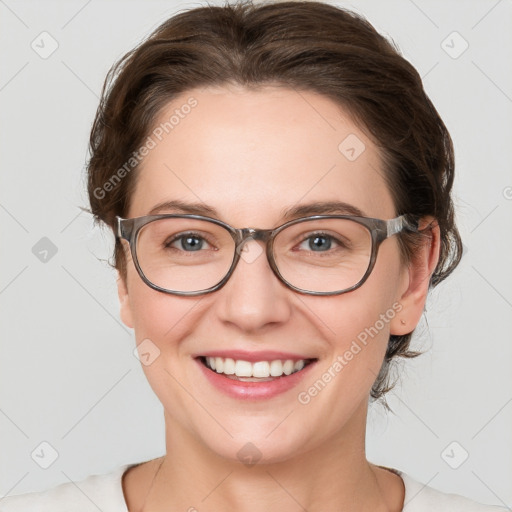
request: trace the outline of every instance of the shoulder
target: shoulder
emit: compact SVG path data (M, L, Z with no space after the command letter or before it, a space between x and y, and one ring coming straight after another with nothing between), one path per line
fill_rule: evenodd
M124 473L127 469L138 464L128 464L119 467L108 473L91 475L81 481L73 482L66 482L44 491L27 493L19 495L7 496L0 498L0 512L68 512L72 510L76 512L97 512L101 510L115 512L128 512L124 498L121 480Z
M460 495L440 491L421 483L410 476L400 471L395 470L401 477L404 482L405 490L405 494L403 512L501 512L505 512L510 509L501 507L482 504Z

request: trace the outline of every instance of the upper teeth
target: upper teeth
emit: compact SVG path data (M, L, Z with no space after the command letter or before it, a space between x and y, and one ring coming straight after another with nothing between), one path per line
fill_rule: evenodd
M212 357L206 357L207 365L218 373L223 373L227 375L235 375L239 377L277 377L290 374L300 370L305 366L305 360L299 360L295 362L291 360L285 360L261 361L253 363L243 360L235 360L230 358Z

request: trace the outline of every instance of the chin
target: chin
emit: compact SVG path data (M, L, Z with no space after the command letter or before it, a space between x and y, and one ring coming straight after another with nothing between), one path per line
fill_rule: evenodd
M238 462L248 467L256 465L269 464L273 464L287 461L298 455L305 448L298 439L296 441L289 439L285 442L281 439L270 441L263 436L259 438L253 434L251 437L242 437L233 439L228 443L223 444L215 442L210 448L219 456L227 459L232 462Z

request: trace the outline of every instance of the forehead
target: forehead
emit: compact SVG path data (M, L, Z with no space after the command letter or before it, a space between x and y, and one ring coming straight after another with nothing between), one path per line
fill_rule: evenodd
M311 91L301 91L280 87L267 87L251 90L240 87L219 87L190 90L176 98L165 107L156 121L147 141L151 147L138 170L137 183L131 202L129 216L145 215L158 203L175 200L205 204L214 207L222 221L243 225L259 223L260 227L276 225L283 210L301 203L340 201L353 205L369 216L388 218L394 216L394 207L383 176L381 159L376 147L343 109L328 98Z

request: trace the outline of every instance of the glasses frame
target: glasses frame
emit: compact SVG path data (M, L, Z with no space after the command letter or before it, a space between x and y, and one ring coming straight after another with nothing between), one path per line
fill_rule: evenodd
M265 242L267 260L273 272L279 280L289 288L301 294L325 296L338 295L352 291L360 287L367 280L375 265L379 248L383 241L392 236L406 230L418 232L418 219L414 216L406 214L387 220L349 215L318 215L298 218L285 223L273 229L235 228L220 220L205 216L189 214L159 214L126 219L116 216L116 228L115 233L116 239L125 239L129 244L132 258L140 278L150 287L164 293L181 296L197 296L217 291L225 285L233 273L239 262L244 244L251 239ZM318 219L346 219L354 221L367 228L371 236L371 251L369 264L364 275L355 285L343 290L332 292L315 292L295 287L284 279L280 273L274 259L273 250L273 243L276 236L283 230L288 227L305 221ZM212 287L202 290L190 292L183 292L165 289L151 282L145 275L139 264L136 248L139 231L149 223L166 218L186 218L211 222L224 228L229 232L235 243L234 257L230 267L224 278Z

